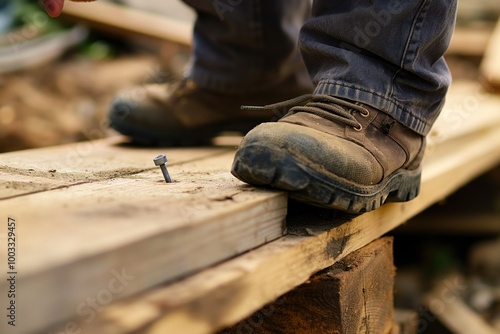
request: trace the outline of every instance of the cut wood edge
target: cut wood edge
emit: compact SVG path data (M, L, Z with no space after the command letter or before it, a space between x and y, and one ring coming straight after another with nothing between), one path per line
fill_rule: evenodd
M436 150L440 154L435 154L425 162L421 194L414 200L406 203L388 204L379 209L359 216L346 223L314 236L302 237L288 235L253 251L170 285L158 287L150 291L115 304L106 309L92 325L95 329L109 334L130 333L140 329L142 333L153 334L173 333L198 334L210 333L238 322L273 300L303 283L313 274L329 266L386 233L455 190L471 179L498 164L500 157L500 129L493 128L483 132L441 144ZM128 316L135 313L135 317Z

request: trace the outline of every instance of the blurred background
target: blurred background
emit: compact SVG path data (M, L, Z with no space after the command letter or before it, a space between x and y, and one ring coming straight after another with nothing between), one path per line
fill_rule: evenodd
M106 118L107 108L116 92L125 87L172 80L182 75L189 57L189 47L160 38L151 38L138 31L123 31L105 23L91 24L91 28L82 23L84 19L65 14L58 19L50 19L37 1L27 0L0 0L0 152L55 145L107 136ZM180 1L135 1L118 1L136 12L152 13L168 22L179 22L184 31L172 31L173 35L189 33L194 19L194 13ZM145 25L140 20L148 21L148 16L141 16L135 26ZM68 8L72 5L78 10L87 4L68 4ZM99 4L107 1L99 0Z
M178 0L155 1L151 0L130 0L110 1L100 0L94 4L75 4L67 2L67 10L59 20L50 19L35 0L0 0L0 152L47 146L103 137L109 135L105 124L107 108L114 94L124 87L173 80L183 75L189 59L189 36L195 16L191 9ZM447 57L455 78L478 78L477 71L482 55L500 12L500 2L496 0L460 0L457 30L462 38L452 45ZM116 28L116 22L98 14L95 18L79 16L78 11L83 10L91 12L92 6L111 2L125 6L131 11L143 14L128 28L129 22ZM158 34L146 26L151 16L173 25L169 34ZM174 41L178 36L181 41Z
M106 116L108 107L115 94L125 87L172 81L182 77L189 63L190 34L195 14L178 0L145 0L97 1L126 9L135 21L117 22L111 14L93 13L89 4L70 4L60 19L50 19L35 0L0 0L0 153L107 137L114 134L106 125ZM497 168L471 183L441 203L414 218L415 223L409 223L395 230L395 258L398 269L396 289L396 307L425 313L421 302L424 295L430 291L433 283L443 277L460 277L467 289L459 293L468 306L500 332L500 169ZM480 81L479 67L500 13L500 0L460 0L455 37L446 56L455 80ZM452 333L444 324L434 320L425 322L423 333ZM165 23L166 29L156 30L146 23L154 19Z

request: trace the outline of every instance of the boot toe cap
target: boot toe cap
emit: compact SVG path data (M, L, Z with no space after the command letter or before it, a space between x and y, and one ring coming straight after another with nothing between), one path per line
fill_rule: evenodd
M289 156L299 165L303 168L318 174L327 175L332 178L341 178L353 183L363 185L372 185L378 183L384 174L381 166L370 152L354 142L310 128L293 124L279 122L271 124L263 124L248 133L241 145L239 151L251 149L256 152L262 151L280 152ZM280 154L262 154L263 159L269 159L269 164L276 168L288 168L280 165L280 161L272 161L278 159Z

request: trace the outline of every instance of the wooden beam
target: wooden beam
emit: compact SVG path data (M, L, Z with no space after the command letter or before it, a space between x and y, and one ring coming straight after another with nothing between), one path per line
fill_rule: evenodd
M309 334L388 333L393 325L393 297L395 268L393 264L392 243L392 238L387 237L379 239L348 255L339 262L315 275L304 284L291 291L239 323L229 328L222 330L219 334L229 334L250 333L259 334L296 333Z
M366 245L446 196L473 178L498 164L500 160L500 128L493 127L474 134L439 144L425 160L421 194L411 202L384 205L379 209L354 218L345 216L333 211L307 207L301 213L288 213L288 231L295 225L295 230L305 232L299 235L290 234L248 253L175 283L160 287L115 304L103 311L91 325L105 333L132 333L138 330L148 334L173 333L196 334L209 333L234 324L280 296L307 281L310 276L342 259L348 254Z
M455 80L449 90L443 109L427 138L427 153L431 152L434 146L442 142L467 135L479 132L484 128L488 128L496 124L500 127L500 95L492 94L487 91L480 83L467 80Z
M485 52L483 60L480 67L480 71L482 76L485 80L492 88L497 90L500 89L500 64L499 60L500 54L500 17L495 29Z
M89 4L74 3L67 1L64 8L62 17L74 21L83 23L91 27L96 28L111 33L126 37L135 36L144 37L189 47L192 43L192 23L173 19L150 13L107 2L96 2Z
M17 302L18 314L30 314L30 321L20 321L16 328L23 333L29 333L86 311L88 298L99 298L99 293L120 290L108 288L113 280L116 287L116 276L124 272L123 276L134 277L121 292L106 295L99 307L108 302L145 290L168 280L177 279L266 243L283 235L287 203L286 193L248 187L230 175L229 171L235 149L222 155L168 167L175 183L166 184L158 168L131 175L93 182L0 201L0 213L14 217L18 222L20 275L17 283L20 291ZM0 303L4 305L9 287L4 279L0 284ZM0 232L0 243L6 245L5 229ZM6 263L6 252L0 252L0 263ZM0 322L0 332L7 330L7 322ZM147 153L147 164L152 165L151 155ZM109 164L114 161L115 156L108 156Z

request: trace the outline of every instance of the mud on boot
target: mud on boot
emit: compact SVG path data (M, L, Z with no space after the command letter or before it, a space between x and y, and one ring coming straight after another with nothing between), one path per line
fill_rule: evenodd
M388 201L408 201L417 196L419 191L421 171L420 166L425 147L425 138L400 124L387 114L365 105L325 95L314 95L309 97L307 104L291 108L289 113L276 123L268 123L260 125L247 134L236 153L231 173L241 180L254 185L268 186L289 191L290 197L314 205L333 208L356 214L376 209Z

